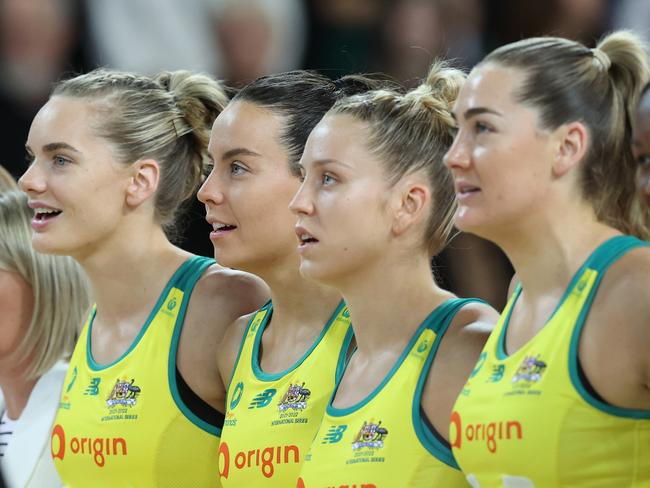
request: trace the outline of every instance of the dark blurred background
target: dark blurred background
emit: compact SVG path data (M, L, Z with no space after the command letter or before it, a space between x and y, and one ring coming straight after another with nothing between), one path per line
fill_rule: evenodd
M24 143L34 114L46 101L54 81L101 66L149 74L181 68L208 72L236 87L265 74L301 68L317 70L333 78L352 72L384 72L410 86L423 77L434 58L448 58L468 70L493 48L522 38L547 34L577 39L591 46L604 33L615 28L632 28L650 41L650 0L188 0L0 0L0 97L2 149L0 163L18 178L25 169ZM503 308L512 270L506 258L496 247L471 235L460 234L434 262L434 268L443 285L463 296L481 296L498 308ZM202 206L197 202L188 210L181 245L197 254L213 255Z

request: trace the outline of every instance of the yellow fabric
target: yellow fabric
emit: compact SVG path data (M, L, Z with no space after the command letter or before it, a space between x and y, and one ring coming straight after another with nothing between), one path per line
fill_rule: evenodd
M456 403L452 416L450 435L455 457L473 487L539 488L554 487L650 487L650 412L625 409L607 405L588 392L578 374L577 347L584 318L589 309L600 279L611 262L628 249L643 244L628 237L609 240L597 250L577 274L555 312L540 332L516 352L508 356L504 350L503 343L511 311L520 293L520 288L513 294L463 390Z
M302 468L297 486L301 488L341 488L463 487L468 486L461 472L457 469L449 448L433 436L422 420L420 406L422 388L441 339L455 313L467 300L453 299L437 308L420 327L391 371L383 381L365 400L350 408L340 409L329 406Z
M321 420L324 410L336 383L337 371L342 368L352 333L347 308L341 303L311 349L291 368L279 374L266 374L259 367L259 346L263 332L272 313L272 305L268 304L257 312L249 324L243 342L229 389L226 417L220 448L219 467L223 487L258 487L271 486L284 488L294 486L305 454Z
M181 266L163 292L148 322L125 355L110 365L100 366L95 363L90 352L89 334L96 311L91 312L81 334L71 360L52 434L51 447L56 467L65 485L71 488L131 487L144 488L219 487L217 467L218 429L206 425L199 427L181 411L175 383L175 347L192 287L202 272L211 262L195 257Z

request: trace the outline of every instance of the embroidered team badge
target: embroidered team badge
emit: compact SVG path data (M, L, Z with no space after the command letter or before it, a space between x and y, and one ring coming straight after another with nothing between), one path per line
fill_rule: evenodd
M305 383L303 381L302 384L290 384L286 392L283 396L278 404L278 408L280 412L290 409L297 410L304 410L307 405L307 401L311 394L310 390L304 387Z
M542 377L543 374L547 367L547 364L543 361L539 359L539 354L535 356L527 356L522 362L512 378L512 383L518 384L523 383L527 383L529 384L538 382Z
M107 407L113 407L119 405L132 407L136 404L138 396L141 392L141 388L133 384L135 383L133 378L130 382L118 379L106 401Z
M388 430L384 427L381 426L381 420L377 424L364 421L363 425L355 437L352 444L352 449L356 450L367 447L368 448L382 448L384 444L384 439L388 434Z

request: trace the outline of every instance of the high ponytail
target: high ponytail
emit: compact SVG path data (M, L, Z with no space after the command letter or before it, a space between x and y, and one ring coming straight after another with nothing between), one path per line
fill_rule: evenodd
M582 195L592 206L599 220L625 233L649 240L650 236L647 214L641 213L635 191L636 166L631 151L631 115L642 88L650 76L646 48L638 36L628 31L617 31L603 38L593 50L579 43L562 38L548 37L526 39L499 48L487 56L481 64L494 63L521 70L525 76L522 88L518 92L518 100L539 110L542 128L552 130L569 122L580 121L587 127L590 138L589 149L580 167L580 182Z
M150 158L156 160L160 166L161 176L155 199L155 216L168 233L173 233L175 220L182 203L191 197L199 186L207 160L207 149L211 124L226 104L228 98L222 85L206 75L194 74L186 71L164 72L153 78L134 74L100 69L59 83L53 91L53 96L68 96L86 98L96 101L94 109L100 114L96 127L97 134L110 142L116 159L126 165L141 159Z

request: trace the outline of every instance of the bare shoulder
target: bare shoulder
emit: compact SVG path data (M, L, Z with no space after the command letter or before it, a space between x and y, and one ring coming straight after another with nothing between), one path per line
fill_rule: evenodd
M218 360L219 373L226 387L234 371L235 364L237 360L243 339L248 325L257 312L252 312L239 317L226 328L225 333L219 345L220 354Z
M442 436L448 439L448 430L449 418L454 403L476 363L498 317L498 313L489 305L479 302L470 302L465 305L455 314L450 325L442 339L438 350L433 361L432 367L425 384L421 405L436 429Z
M453 319L443 341L449 343L455 349L459 347L473 351L477 348L481 349L486 341L499 317L498 312L488 304L480 302L470 302L462 307L456 314Z
M650 247L634 249L622 256L607 270L597 291L585 322L579 345L579 357L586 375L595 390L610 403L622 407L647 409L650 404L650 356L647 352L650 348Z
M206 271L198 282L194 293L198 293L200 297L205 297L209 308L218 309L221 315L229 317L229 324L238 317L258 309L268 300L270 293L267 285L259 278L251 274L226 268L215 264Z
M601 342L611 348L610 339L628 344L631 351L638 351L642 358L647 358L647 349L650 345L650 247L633 249L616 261L604 276L593 304L589 321L595 323L593 329L603 334Z

